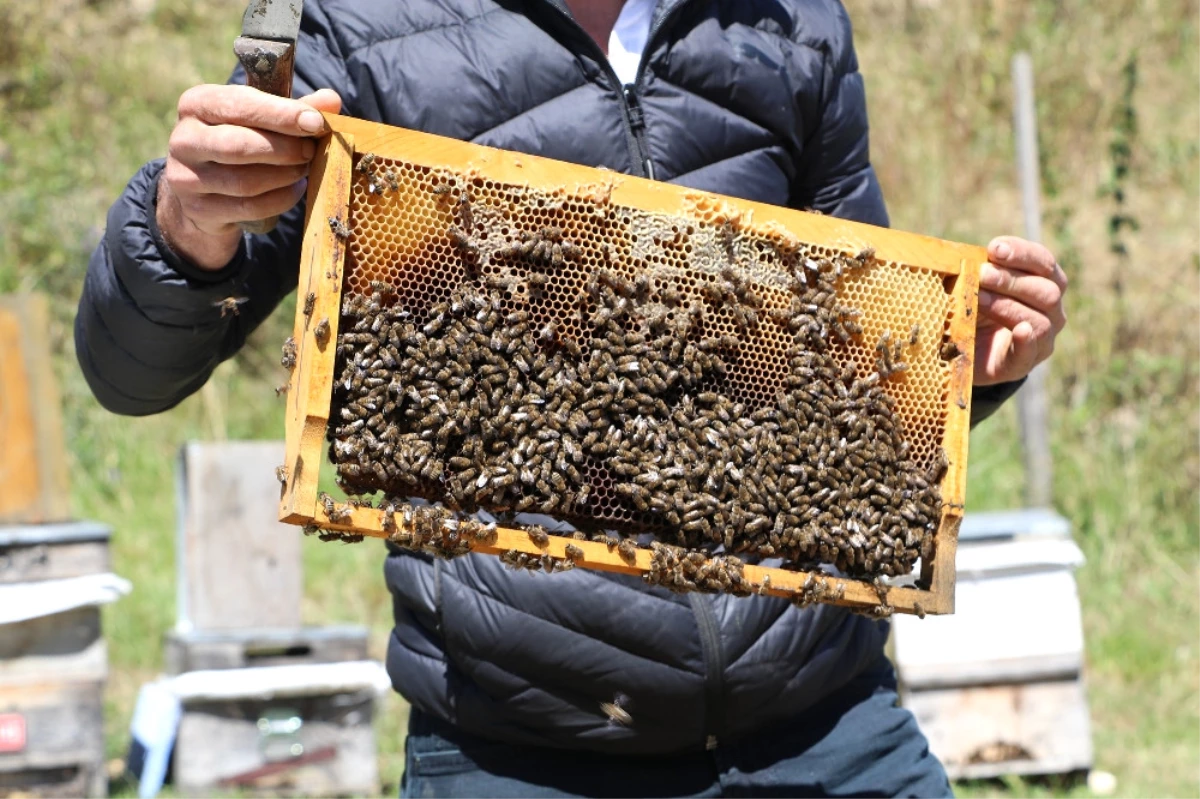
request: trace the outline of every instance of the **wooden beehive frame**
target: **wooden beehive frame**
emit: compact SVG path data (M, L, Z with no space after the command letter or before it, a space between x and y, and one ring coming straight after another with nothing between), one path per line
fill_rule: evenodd
M335 115L326 115L332 133L322 140L311 172L298 289L299 296L294 333L297 358L289 383L286 429L286 478L282 491L280 519L285 522L386 538L383 511L368 507L350 507L348 517L332 523L318 498L318 474L329 420L346 246L327 222L328 218L346 219L351 193L354 154L368 152L436 169L483 175L495 181L554 190L565 185L593 185L606 174L593 169ZM891 587L885 602L899 613L953 613L956 539L963 512L979 267L987 258L983 248L730 198L721 198L751 219L750 228L785 228L799 240L853 252L872 245L878 260L916 266L945 276L951 299L947 339L959 350L951 365L943 447L949 464L941 485L943 504L933 559L923 564L918 587ZM473 550L494 555L510 550L562 558L569 543L584 551L581 567L634 574L650 571L652 552L641 548L631 563L605 544L551 535L548 547L538 547L524 530L500 528L493 544L476 544ZM792 598L817 581L826 581L835 603L865 609L881 605L881 592L871 583L830 575L746 565L743 577L756 585L769 575L769 594ZM610 177L611 203L654 213L686 216L697 193L674 185L621 175ZM327 318L329 335L316 336L313 327ZM315 298L305 313L308 295Z

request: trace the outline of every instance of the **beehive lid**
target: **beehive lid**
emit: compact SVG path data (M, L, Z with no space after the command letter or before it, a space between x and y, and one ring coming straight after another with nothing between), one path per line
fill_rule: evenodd
M84 521L27 525L0 526L0 547L66 543L88 541L107 541L111 535L111 528L98 522Z

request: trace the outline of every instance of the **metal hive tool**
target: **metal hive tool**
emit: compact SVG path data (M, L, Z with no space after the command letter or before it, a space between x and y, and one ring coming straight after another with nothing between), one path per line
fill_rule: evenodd
M978 267L987 257L982 249L701 192L331 115L332 130L311 177L290 388L281 519L322 530L325 537L374 535L450 556L468 551L501 554L509 565L551 571L576 566L639 573L665 585L784 595L800 603L830 601L876 612L952 612L954 540L962 515ZM317 469L327 437L342 485L352 494L421 497L467 511L548 512L593 535L549 535L402 505L341 504L317 495ZM878 528L871 532L874 555L862 553L863 538L882 511L891 525L919 514L922 531L884 549ZM676 549L675 543L725 545L726 554L791 557L787 570ZM679 465L668 492L659 473L687 460L682 455L721 459L720 489ZM535 473L516 449L523 435L550 459ZM872 576L905 574L922 554L913 585L888 589ZM763 494L763 481L810 481L813 490ZM850 479L871 461L870 474L887 466L889 485L861 490L866 474ZM838 416L822 433L794 398ZM613 533L653 533L665 543L635 549ZM870 457L847 459L858 437L872 446ZM779 438L789 419L802 438ZM792 508L781 505L784 493L804 499ZM839 564L837 575L816 568L821 561ZM587 412L599 432L588 439Z

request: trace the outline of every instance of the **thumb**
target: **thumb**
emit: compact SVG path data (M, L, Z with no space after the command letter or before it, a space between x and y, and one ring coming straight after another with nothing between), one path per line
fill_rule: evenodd
M342 101L338 93L331 89L323 88L298 99L305 104L320 112L337 114L341 111ZM323 120L318 127L315 117L308 125L304 119L309 113L302 114L301 126L313 133L320 133L324 127Z

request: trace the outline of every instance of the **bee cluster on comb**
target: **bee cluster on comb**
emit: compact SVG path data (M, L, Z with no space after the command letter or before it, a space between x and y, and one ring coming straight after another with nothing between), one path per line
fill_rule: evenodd
M550 514L593 537L652 532L658 540L646 579L676 589L751 593L738 558L778 557L796 569L828 564L855 578L908 574L919 556L928 558L941 510L939 482L945 469L938 410L948 382L942 337L948 297L939 275L900 270L917 288L882 309L877 298L892 275L868 248L849 252L802 243L783 230L755 228L718 205L699 206L688 218L621 208L595 187L552 193L363 154L355 164L350 220L334 232L347 249L328 438L339 484L351 495L383 494L390 515L399 502L415 496L440 503L438 518L453 530L480 510L507 522L520 513ZM551 559L512 552L510 566L551 571L572 567L577 557ZM469 552L472 535L457 536L437 554Z

